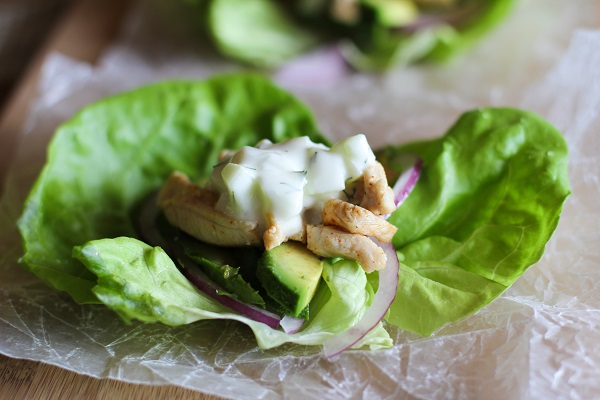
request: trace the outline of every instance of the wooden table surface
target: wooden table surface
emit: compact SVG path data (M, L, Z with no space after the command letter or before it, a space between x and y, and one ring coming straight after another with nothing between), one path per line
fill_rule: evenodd
M38 53L9 98L0 117L0 188L2 187L4 175L16 145L18 136L32 101L35 97L40 69L49 53L57 51L79 60L94 63L102 51L115 35L126 12L130 2L125 0L78 0L61 20ZM131 384L109 379L98 379L73 373L57 367L33 361L15 359L0 355L0 399L20 400L53 399L217 399L220 398L173 386L152 386Z

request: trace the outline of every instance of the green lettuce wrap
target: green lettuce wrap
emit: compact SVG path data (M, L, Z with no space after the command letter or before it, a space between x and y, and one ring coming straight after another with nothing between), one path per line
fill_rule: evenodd
M357 263L343 260L325 260L323 281L312 300L310 318L299 332L290 335L235 313L202 293L187 281L163 249L147 245L136 236L132 214L137 204L162 185L169 173L178 169L198 181L209 175L221 149L254 144L265 137L276 142L301 135L327 144L308 109L296 99L259 75L241 74L216 77L203 82L173 81L151 85L91 104L59 128L50 144L47 162L30 193L18 224L24 243L23 266L56 289L69 293L78 303L104 303L125 319L179 325L206 319L235 319L250 326L260 347L269 348L289 342L316 345L354 325L369 307L377 287L376 273L366 275ZM386 318L388 323L425 336L448 323L462 318L485 306L510 286L525 270L542 256L544 247L557 224L562 205L569 192L567 177L567 148L561 134L549 124L531 113L510 109L479 109L466 114L442 137L435 140L382 149L377 156L389 171L401 172L399 160L411 153L423 159L423 172L413 192L388 220L400 228L393 241L401 261L399 290ZM381 322L354 347L383 348L393 343Z
M468 48L506 17L517 0L299 0L288 2L273 0L186 0L193 7L199 21L222 54L257 67L274 68L307 51L319 46L334 45L349 64L359 70L382 71L397 65L424 61L433 62L445 61L457 53Z

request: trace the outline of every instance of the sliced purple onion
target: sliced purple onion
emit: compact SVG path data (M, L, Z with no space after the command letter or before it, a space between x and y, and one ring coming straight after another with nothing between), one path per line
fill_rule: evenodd
M370 238L383 249L387 258L386 268L379 271L379 286L371 304L357 324L343 332L333 337L326 340L323 345L324 356L329 359L338 355L358 342L369 332L376 327L384 317L394 300L396 296L399 279L399 262L395 249L391 243L385 243L381 242L375 238Z
M397 180L393 187L394 196L394 200L397 207L402 204L414 188L421 175L422 165L422 161L419 157L413 156L414 158L409 167L404 170Z
M179 261L182 266L181 271L188 280L201 291L223 305L255 321L260 322L265 324L273 329L277 329L281 321L281 317L275 314L250 304L238 300L230 296L218 294L219 288L196 266L184 256L180 256Z
M329 86L338 83L350 73L350 69L337 47L321 48L309 54L300 56L283 65L275 74L274 79L280 84L284 86L310 86L314 87L319 86Z
M302 327L305 321L305 320L302 319L289 316L285 316L281 319L280 324L280 325L286 334L293 334L299 331Z

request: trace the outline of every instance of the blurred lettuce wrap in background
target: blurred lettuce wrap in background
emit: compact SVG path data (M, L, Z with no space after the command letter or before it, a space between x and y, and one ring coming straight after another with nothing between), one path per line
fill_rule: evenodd
M506 17L516 0L303 0L289 1L267 0L185 0L193 6L200 22L212 38L216 47L225 55L251 65L266 68L275 68L297 56L319 46L334 45L343 57L354 69L369 71L383 71L397 65L404 65L417 62L440 62L469 47Z
M130 216L136 204L162 185L167 176L176 169L197 180L208 177L222 149L253 145L264 137L274 141L306 135L316 142L327 143L307 107L259 75L241 74L216 77L203 82L175 81L151 85L91 104L58 129L48 151L48 161L28 197L19 225L26 251L21 261L26 268L53 287L70 294L78 303L104 303L127 321L134 319L177 325L204 319L235 319L250 326L260 347L269 348L288 342L316 345L354 325L367 309L378 287L377 273L366 274L355 261L325 260L323 280L311 304L310 318L298 333L287 334L233 312L197 290L185 279L163 249L149 246L138 239ZM497 297L540 257L557 224L562 206L570 191L567 179L567 146L560 132L532 113L511 109L482 109L467 113L440 139L381 149L377 157L392 174L401 172L401 159L410 153L423 159L423 172L413 192L388 220L399 228L393 242L401 262L399 290L385 321L423 336L475 312ZM372 349L392 346L392 340L381 322L355 346L368 346Z

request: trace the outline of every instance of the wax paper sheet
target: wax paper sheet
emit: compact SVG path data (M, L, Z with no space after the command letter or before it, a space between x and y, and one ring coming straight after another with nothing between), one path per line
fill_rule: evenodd
M425 338L389 327L395 346L383 351L348 351L332 362L322 358L318 348L292 345L266 351L258 349L249 328L234 322L208 321L175 328L154 324L125 324L111 311L100 305L76 305L68 296L52 291L16 263L23 250L15 224L28 191L44 161L46 145L56 126L82 106L98 98L152 81L175 77L198 78L242 68L223 59L193 38L194 26L171 21L189 21L190 16L165 6L166 2L144 2L133 9L119 38L95 68L54 53L44 65L39 96L31 111L0 204L0 352L8 356L42 361L82 374L150 384L172 384L235 399L288 398L500 399L557 398L589 399L600 396L600 134L600 11L597 1L523 0L508 21L469 52L444 67L410 67L381 76L349 75L330 81L300 84L293 79L274 76L312 107L324 132L334 139L365 132L373 146L441 135L461 112L478 106L505 105L535 110L555 124L565 135L570 147L570 177L573 193L566 203L560 223L541 261L528 270L506 293L479 312Z

